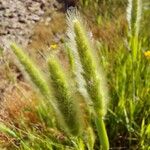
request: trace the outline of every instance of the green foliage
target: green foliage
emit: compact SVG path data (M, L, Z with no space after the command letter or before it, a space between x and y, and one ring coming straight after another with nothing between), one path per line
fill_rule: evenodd
M1 121L0 123L0 131L1 131L15 138L17 138L17 136L15 132L13 131L3 123Z

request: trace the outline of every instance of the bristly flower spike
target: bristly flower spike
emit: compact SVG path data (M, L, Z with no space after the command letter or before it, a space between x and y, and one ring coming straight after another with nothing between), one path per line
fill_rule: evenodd
M104 83L103 79L100 79L104 76L103 75L101 71L98 67L96 59L94 55L94 53L90 44L89 36L86 31L84 26L83 25L82 21L79 16L77 11L75 9L75 12L68 12L68 17L70 29L73 33L74 31L73 40L75 41L76 45L77 52L79 57L80 61L83 71L82 75L86 83L86 88L89 95L93 103L96 115L95 116L95 120L97 128L99 135L100 141L104 150L108 150L109 148L109 143L105 126L103 119L104 115L105 116L107 109L107 91L103 83Z
M69 85L66 78L64 73L58 61L54 58L50 57L48 61L48 63L50 74L51 80L51 84L53 88L53 93L55 97L57 103L58 109L59 109L64 121L67 126L70 133L77 136L78 135L80 134L82 124L81 121L79 110L79 105L77 101L73 98L71 92L69 88Z
M101 116L104 116L106 114L107 104L108 95L107 97L107 90L105 86L104 88L105 80L104 82L103 72L102 72L100 67L98 67L96 59L96 56L94 56L94 53L92 48L90 44L89 36L83 26L82 20L80 16L76 10L74 11L76 12L69 12L68 15L68 21L70 30L70 34L72 34L72 37L71 42L74 41L76 49L72 49L75 58L78 57L78 63L81 67L80 66L81 70L79 73L82 74L86 84L86 88L90 97L94 104L93 104L97 113L101 114ZM75 32L74 33L74 34L71 33Z
M45 78L42 73L34 63L29 57L28 55L23 52L23 50L14 43L12 43L11 46L11 48L14 53L21 64L26 72L27 72L31 80L36 86L38 88L40 92L47 101L48 102L50 102L51 106L54 107L55 107L53 103L50 99L51 99L51 94L50 89Z

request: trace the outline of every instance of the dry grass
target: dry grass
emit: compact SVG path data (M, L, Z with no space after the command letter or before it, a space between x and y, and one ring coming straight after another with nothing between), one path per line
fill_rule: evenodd
M35 107L37 104L36 97L34 93L31 89L27 84L23 82L20 82L16 84L9 87L5 93L4 93L2 101L0 107L1 107L0 114L0 119L10 123L13 122L17 121L23 118L28 122L29 122L33 123L37 121L36 116L33 112L34 112Z
M127 28L127 23L125 19L125 17L126 16L122 15L120 16L119 16L117 20L105 21L98 27L97 25L93 26L93 23L91 26L92 32L95 39L102 41L102 43L106 43L106 45L108 45L110 49L115 49L118 44L118 41L121 41L120 36L123 37L125 36Z
M60 42L62 39L66 29L65 14L61 12L54 12L50 14L50 17L46 17L34 27L33 34L31 38L31 43L29 43L28 48L31 49L35 49L35 50L39 49L43 49L49 47L50 47L51 44L55 44Z

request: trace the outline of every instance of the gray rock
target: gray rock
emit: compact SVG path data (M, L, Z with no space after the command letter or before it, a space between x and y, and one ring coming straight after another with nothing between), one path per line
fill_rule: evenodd
M49 6L53 7L52 6L51 4L56 0L0 0L0 44L4 46L4 48L7 48L11 40L12 41L17 41L15 42L22 44L24 47L27 44L32 34L32 29L35 23L41 20L42 17L47 9L49 9Z

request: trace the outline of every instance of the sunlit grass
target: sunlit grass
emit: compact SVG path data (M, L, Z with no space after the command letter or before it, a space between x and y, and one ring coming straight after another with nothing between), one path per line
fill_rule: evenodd
M148 28L146 20L143 20L145 14L146 1L129 0L128 3L124 1L111 1L99 0L95 1L87 0L81 0L79 5L83 8L82 12L90 18L92 14L92 21L90 22L97 31L106 24L110 25L100 34L94 40L90 33L84 33L84 24L80 26L80 20L74 16L76 18L71 18L72 23L69 27L70 40L65 43L66 54L68 57L69 69L63 68L63 65L54 57L49 57L48 63L49 67L50 81L43 74L27 55L13 43L12 47L14 52L35 85L34 89L39 89L39 91L35 90L38 98L34 109L21 108L21 116L10 121L5 121L3 116L0 122L0 130L4 141L2 146L11 149L31 150L32 149L44 149L51 150L55 149L66 150L89 150L108 149L108 138L111 149L133 149L150 150L150 59L149 34L144 31ZM127 21L120 24L120 20L116 18L120 12L124 13L127 6L128 8ZM107 91L104 86L109 89L109 102L106 106L105 98L101 96ZM34 114L35 121L27 120L26 111L29 115ZM106 75L106 79L102 77L107 84L101 85L100 77ZM57 45L52 43L50 49L57 49ZM77 109L74 107L76 102L78 102ZM132 7L128 5L134 5L134 13ZM113 21L113 16L116 20L115 24ZM105 73L101 72L102 67ZM101 5L102 10L99 9ZM94 13L89 13L90 11ZM116 35L117 37L112 37ZM78 113L81 109L82 111Z

